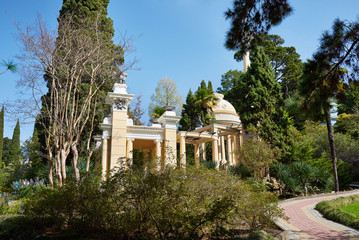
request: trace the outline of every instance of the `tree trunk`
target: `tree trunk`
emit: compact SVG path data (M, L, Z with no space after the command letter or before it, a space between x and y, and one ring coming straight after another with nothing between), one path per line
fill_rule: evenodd
M327 108L325 111L326 121L328 132L328 136L331 153L333 169L334 176L335 182L335 191L338 192L339 192L339 184L337 170L337 160L335 148L335 144L334 137L333 128L331 123L330 108Z
M90 165L90 160L93 153L93 150L87 150L86 163L86 170L88 173Z
M77 146L75 143L71 145L71 147L73 154L73 167L76 181L79 181L80 179L80 173L78 167L78 153Z
M49 182L52 188L54 186L53 177L53 165L52 152L50 151L48 151L49 165L49 169L48 174Z
M55 156L55 168L56 174L57 184L60 186L62 186L62 181L61 166L60 155L60 151L58 151Z
M61 149L60 153L61 155L61 169L62 181L64 185L66 178L66 163L67 155L65 149Z

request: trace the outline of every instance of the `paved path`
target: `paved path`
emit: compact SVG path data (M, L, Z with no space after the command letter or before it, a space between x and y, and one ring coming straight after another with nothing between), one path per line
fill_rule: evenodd
M359 195L359 190L355 190L336 194L324 194L313 196L306 198L297 198L284 201L279 204L284 210L285 215L289 217L289 220L280 219L276 222L280 227L288 232L288 239L307 239L330 240L359 239L359 231L323 218L321 214L314 209L316 204L321 201L333 199L338 197L354 195Z

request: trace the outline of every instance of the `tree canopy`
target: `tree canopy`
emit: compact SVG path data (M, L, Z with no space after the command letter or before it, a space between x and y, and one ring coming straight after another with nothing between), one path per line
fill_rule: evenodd
M173 106L175 107L177 112L180 112L182 108L182 96L179 95L176 84L173 80L167 77L165 77L159 81L155 90L155 93L151 95L151 99L152 101L149 105L149 115L152 116L156 107Z
M231 25L230 29L227 33L225 46L229 49L234 50L240 50L242 54L254 48L256 42L259 35L263 33L267 33L271 27L280 24L282 20L286 17L293 11L288 0L234 0L232 9L228 9L225 13L226 19L231 21Z

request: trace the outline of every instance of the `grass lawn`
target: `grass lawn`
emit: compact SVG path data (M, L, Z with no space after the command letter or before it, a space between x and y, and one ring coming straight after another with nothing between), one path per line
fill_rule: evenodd
M352 214L359 218L359 202L355 203L347 205L346 205L340 208L344 211L344 212Z

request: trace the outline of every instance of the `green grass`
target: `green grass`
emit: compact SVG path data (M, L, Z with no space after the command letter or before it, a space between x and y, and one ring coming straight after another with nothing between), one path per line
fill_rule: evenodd
M337 198L332 200L319 202L316 206L317 210L322 213L325 218L335 221L342 224L359 230L359 195L353 195L355 196L343 197ZM358 215L353 214L354 210ZM347 210L344 210L347 206ZM356 205L355 207L351 205Z
M358 202L356 203L355 203L343 206L344 207L341 207L342 210L347 213L352 214L357 217L359 218L359 202Z

